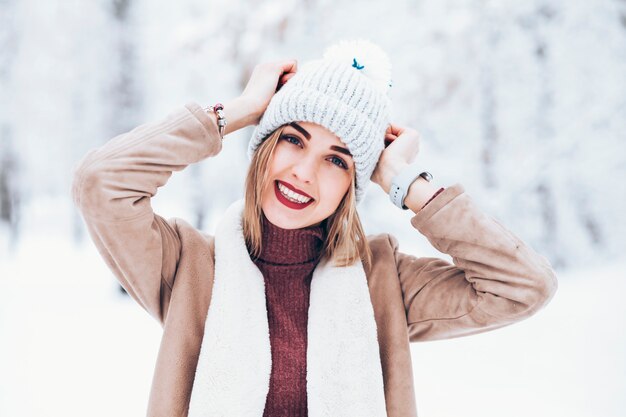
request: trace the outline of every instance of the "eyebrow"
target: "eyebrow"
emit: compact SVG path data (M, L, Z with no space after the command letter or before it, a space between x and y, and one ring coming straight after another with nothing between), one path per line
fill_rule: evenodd
M304 135L307 140L311 140L311 135L302 127L295 122L292 122L288 124L297 130L302 134ZM347 155L352 157L352 155L348 149L334 145L331 145L330 148L331 149Z

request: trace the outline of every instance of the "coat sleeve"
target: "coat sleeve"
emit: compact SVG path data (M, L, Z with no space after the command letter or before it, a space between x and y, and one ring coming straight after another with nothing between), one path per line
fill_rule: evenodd
M129 295L163 325L165 318L181 250L181 244L174 219L167 220L153 212L150 198L157 194L157 189L166 183L173 172L182 170L188 165L220 152L222 145L216 122L197 103L191 102L173 111L161 120L144 124L111 139L100 147L89 151L74 167L71 191L74 203L81 213L93 242L106 263Z
M548 260L537 253L495 219L482 212L460 184L449 187L411 218L411 223L438 251L451 255L453 263L435 257L416 257L399 251L397 238L389 235L402 291L407 317L409 338L411 342L452 338L479 333L505 326L529 317L549 302L557 290L557 278Z

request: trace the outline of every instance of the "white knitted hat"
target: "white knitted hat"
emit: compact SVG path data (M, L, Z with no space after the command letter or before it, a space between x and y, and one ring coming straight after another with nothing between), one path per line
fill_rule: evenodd
M296 74L284 84L272 98L253 134L248 146L248 156L251 160L259 145L275 130L286 123L301 121L319 124L337 135L346 145L352 154L356 170L356 203L362 201L379 158L384 148L385 132L389 124L391 102L386 94L391 86L391 65L385 52L377 45L367 40L359 39L341 41L327 48L322 59L310 61L303 65L299 65Z

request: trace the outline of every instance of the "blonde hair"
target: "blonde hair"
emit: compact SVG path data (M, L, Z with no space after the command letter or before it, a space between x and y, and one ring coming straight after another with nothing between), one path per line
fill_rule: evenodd
M356 188L355 177L353 173L350 187L334 212L323 223L325 240L322 250L321 257L327 257L333 261L335 266L341 267L353 265L360 258L363 262L363 266L370 268L372 255L356 207ZM250 164L245 183L245 192L243 218L243 232L247 247L252 258L256 258L261 254L262 240L261 220L262 212L261 204L263 191L268 184L268 172L275 148L285 126L283 125L270 134L264 139L255 152Z

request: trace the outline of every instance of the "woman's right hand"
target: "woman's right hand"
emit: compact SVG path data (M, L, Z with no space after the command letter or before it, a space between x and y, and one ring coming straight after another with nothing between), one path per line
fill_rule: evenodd
M256 65L244 90L240 97L250 104L257 124L265 111L272 97L290 78L294 76L297 70L297 60L293 59L261 63Z

